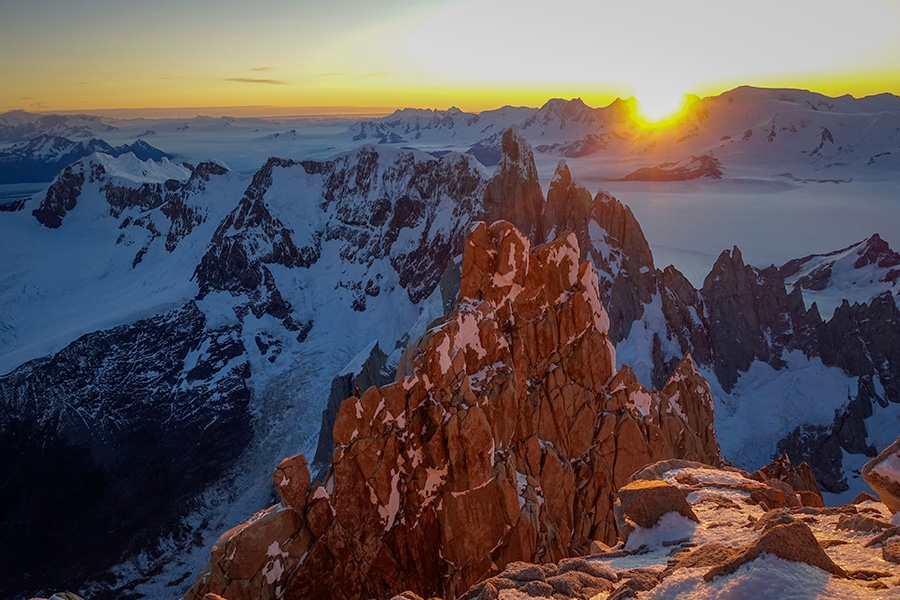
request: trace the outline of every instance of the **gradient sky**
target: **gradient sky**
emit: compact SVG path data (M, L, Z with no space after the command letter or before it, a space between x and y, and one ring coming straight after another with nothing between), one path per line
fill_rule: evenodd
M194 107L257 107L244 113L271 114L388 109L407 106L483 110L507 104L537 106L552 97L580 97L593 106L606 105L617 96L664 97L687 92L710 96L740 85L805 88L831 95L900 92L900 0L753 0L599 0L592 2L569 0L333 0L329 2L262 0L253 3L230 0L10 0L0 3L0 112L13 109L37 111Z

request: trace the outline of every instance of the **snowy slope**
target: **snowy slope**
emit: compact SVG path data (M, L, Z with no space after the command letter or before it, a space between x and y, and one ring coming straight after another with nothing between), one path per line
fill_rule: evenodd
M877 233L866 240L837 251L821 255L813 255L792 261L781 268L787 273L786 284L790 286L800 286L804 291L804 298L808 306L815 302L823 315L828 316L845 300L851 303L869 303L878 295L889 293L900 306L900 254L894 252Z
M234 174L212 175L209 180L168 162L140 161L130 154L117 158L96 154L73 165L57 178L55 186L31 199L22 211L1 214L0 252L4 257L0 302L4 307L0 324L0 373L5 373L25 361L57 350L84 333L126 323L178 307L196 294L196 285L190 281L191 274L216 226L240 192L244 179ZM56 189L63 195L66 178L85 178L77 198L77 205L65 215L60 229L45 228L32 216ZM124 206L115 217L109 200L118 188L134 189L142 186L160 201L158 207ZM191 212L192 233L168 250L163 235L178 238L179 217ZM165 181L175 181L173 193L166 190ZM167 210L178 205L184 210Z

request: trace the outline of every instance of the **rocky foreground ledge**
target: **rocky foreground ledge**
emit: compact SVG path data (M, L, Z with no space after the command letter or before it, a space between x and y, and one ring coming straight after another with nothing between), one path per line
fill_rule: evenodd
M480 600L540 598L598 600L629 598L900 598L900 528L884 503L865 495L843 507L801 506L801 499L784 480L767 479L764 470L786 472L778 463L752 475L732 468L715 468L679 459L653 464L635 474L619 492L616 514L623 537L613 549L596 546L589 555L541 565L521 562L509 564L503 572L470 588L460 599ZM422 600L415 593L405 592L393 600Z

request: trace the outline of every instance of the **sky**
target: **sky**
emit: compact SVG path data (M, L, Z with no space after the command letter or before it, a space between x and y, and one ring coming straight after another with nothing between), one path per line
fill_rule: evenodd
M162 109L229 108L233 114L379 113L402 107L449 108L479 111L507 105L539 106L552 97L580 97L591 106L604 106L619 96L662 102L686 93L713 95L741 85L804 88L834 96L848 93L858 97L884 92L900 94L900 0L740 0L552 0L332 0L328 2L301 0L154 0L6 0L0 4L0 112L19 108L33 112Z

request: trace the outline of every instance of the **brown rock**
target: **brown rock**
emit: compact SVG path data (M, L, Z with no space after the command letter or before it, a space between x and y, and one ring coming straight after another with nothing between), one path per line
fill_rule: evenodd
M858 531L868 533L878 532L894 528L890 523L857 514L851 515L841 515L838 520L836 528L842 530Z
M677 488L663 481L657 480L635 480L619 489L616 505L617 523L621 513L622 523L620 530L628 528L626 523L630 522L640 527L647 528L653 527L663 515L669 512L676 512L694 521L700 523L698 518L685 498L684 494Z
M675 555L669 562L663 574L663 578L675 571L681 568L693 568L712 567L727 563L733 560L741 553L741 549L712 543L690 551L681 552Z
M863 478L872 488L892 513L900 513L900 483L897 479L896 473L900 467L900 436L893 443L886 448L876 457L865 464L861 472Z
M753 524L752 529L765 533L772 528L779 525L791 524L798 521L789 513L782 509L775 509L767 512L762 516Z
M562 574L553 576L547 579L547 583L551 586L552 591L557 594L561 594L567 598L592 598L598 594L611 591L614 586L613 582L607 579L597 577L578 571L570 571Z
M803 506L810 507L821 508L825 506L821 494L816 494L815 492L805 491L798 491L797 493Z
M620 584L608 598L608 600L618 600L636 597L638 592L647 591L652 589L660 583L659 574L650 569L639 569L626 571L620 574Z
M884 531L870 540L865 545L865 547L883 546L890 542L891 539L895 537L900 537L900 527L895 526Z
M824 507L821 490L809 465L804 462L797 466L793 466L787 454L783 452L781 456L772 463L763 467L752 475L754 479L772 486L778 486L783 492L788 506L792 506L794 495L798 498L801 505L811 507ZM780 496L776 498L769 498L761 502L771 508L775 508L770 504L780 502ZM776 481L783 485L775 484Z
M900 564L900 542L893 542L883 547L882 552L883 559L896 564Z
M289 506L301 513L305 510L308 490L310 483L310 474L306 457L301 454L283 459L273 472L274 487L285 506Z
M852 505L861 504L868 501L875 502L881 502L878 498L866 492L860 492L851 502Z
M739 555L725 563L709 570L704 576L704 580L708 582L716 577L733 573L742 565L764 553L772 554L786 560L805 563L841 577L846 577L845 571L833 562L823 550L807 525L799 522L773 526L753 544L744 548Z

